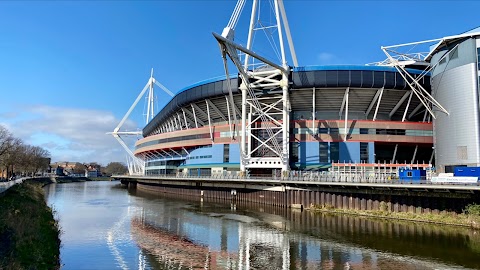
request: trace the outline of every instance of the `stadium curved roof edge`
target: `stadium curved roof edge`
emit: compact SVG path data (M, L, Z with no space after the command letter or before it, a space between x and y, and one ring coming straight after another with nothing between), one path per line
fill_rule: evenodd
M374 87L376 88L387 87L395 89L404 89L409 86L400 78L394 79L394 84L388 83L387 76L401 77L394 75L399 73L394 67L378 66L351 65L324 65L320 66L312 66L296 67L292 68L292 82L293 80L292 90L310 87ZM228 95L228 86L226 82L226 76L224 75L201 81L181 89L143 129L143 134L144 138L148 134L161 122L181 107L195 101L217 96L222 95ZM233 94L238 93L238 75L230 75ZM412 74L421 74L422 70L408 69ZM365 83L364 74L366 75L369 74L369 83ZM396 82L401 80L401 84ZM316 76L312 74L316 72ZM329 76L327 80L327 72ZM378 80L373 78L381 78ZM378 76L373 75L378 73Z
M444 37L440 39L440 41L431 47L431 49L429 53L425 58L426 61L430 61L433 55L445 48L462 40L472 37L476 36L480 36L480 26L458 35Z

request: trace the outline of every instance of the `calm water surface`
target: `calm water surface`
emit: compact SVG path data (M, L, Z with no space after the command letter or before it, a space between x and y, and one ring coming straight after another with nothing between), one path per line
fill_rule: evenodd
M307 211L302 212L273 207L197 201L187 198L159 196L121 188L118 182L87 182L83 183L53 184L46 187L48 204L54 208L62 230L61 260L63 265L62 269L404 269L480 269L480 233L464 228L372 220L355 217L314 214Z

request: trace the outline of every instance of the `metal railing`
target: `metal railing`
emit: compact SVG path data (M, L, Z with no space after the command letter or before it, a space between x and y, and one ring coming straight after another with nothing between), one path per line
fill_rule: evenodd
M464 183L460 182L454 183L449 182L443 183L432 183L430 179L424 176L419 178L401 179L394 173L361 173L327 172L303 172L293 171L287 176L269 175L259 175L251 174L243 176L235 172L211 173L213 174L196 175L179 173L175 174L167 174L147 175L141 178L159 179L157 178L170 179L179 179L192 180L201 179L205 180L209 179L216 180L254 180L263 181L290 182L294 181L303 182L341 183L370 183L412 185L432 185L436 186L449 185L479 186L479 182L473 183Z

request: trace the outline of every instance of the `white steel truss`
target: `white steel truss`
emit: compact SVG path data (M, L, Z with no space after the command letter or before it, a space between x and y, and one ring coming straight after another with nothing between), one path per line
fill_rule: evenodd
M392 54L396 54L397 52L391 49L393 47L382 47L383 52L386 54L391 64L396 68L399 73L410 87L422 104L434 119L436 118L433 111L433 105L442 112L448 115L449 114L447 110L421 85L420 80L429 72L434 68L432 66L428 66L420 76L414 76L406 70L405 63L404 61L400 61L393 57Z
M259 0L253 0L247 44L245 47L234 42L234 31L245 4L245 0L239 0L228 24L220 35L213 33L219 44L224 62L227 81L230 82L227 61L227 55L238 70L241 81L240 90L242 94L240 158L241 162L240 166L241 172L245 173L248 168L280 168L285 172L289 170L289 118L290 108L288 91L289 87L289 77L290 69L287 64L283 39L284 30L287 37L293 65L298 66L297 60L284 7L282 0L276 0L270 1L275 17L275 23L270 25L261 21ZM271 34L267 38L279 58L279 64L259 55L252 50L254 31L262 31ZM235 119L237 114L234 109L231 86L229 85L230 102L229 106ZM243 64L240 58L241 54L245 56ZM274 43L278 41L280 52ZM276 30L276 37L271 33Z
M451 52L455 51L459 44L447 48L442 57L433 65L430 63L433 53L440 47L462 39L479 35L479 32L468 32L463 34L428 40L408 43L390 46L382 46L381 48L387 57L384 61L369 64L369 65L388 66L395 67L399 73L410 87L412 92L409 98L408 106L410 103L411 97L414 93L420 101L422 106L426 108L426 112L433 118L436 119L434 112L434 108L448 115L449 113L419 82L430 72ZM425 67L421 74L414 76L406 70L408 65L424 66ZM432 45L427 52L422 51L414 52L420 47L424 46ZM402 121L405 121L406 115L405 111ZM417 107L414 111L421 109ZM405 95L402 102L406 99ZM409 117L415 113L412 112Z
M145 160L135 156L123 139L122 136L142 136L142 131L136 131L124 132L120 131L121 128L141 99L145 94L148 89L147 100L147 111L145 117L145 123L147 124L153 119L154 115L154 84L160 87L166 93L173 97L175 95L164 86L154 79L153 74L153 68L152 68L150 77L147 83L120 122L115 128L112 132L106 133L112 135L120 144L124 148L127 153L127 165L130 175L145 175Z

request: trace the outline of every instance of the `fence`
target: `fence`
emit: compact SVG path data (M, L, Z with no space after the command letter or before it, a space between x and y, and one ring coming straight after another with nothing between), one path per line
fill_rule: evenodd
M206 175L191 175L182 173L172 174L163 174L143 176L141 177L155 179L161 178L193 180L197 179L230 180L253 180L276 181L281 182L288 181L311 182L322 182L327 183L331 182L338 183L374 183L397 184L411 185L411 184L434 185L453 185L450 183L432 183L431 177L422 177L419 179L399 179L397 174L394 172L389 172L385 171L381 172L351 172L333 171L315 172L291 171L288 176L281 176L268 174L260 175L250 174L243 176L235 172L224 171L220 173L214 173ZM452 184L462 185L479 185L478 181L474 183L457 181L458 182Z

